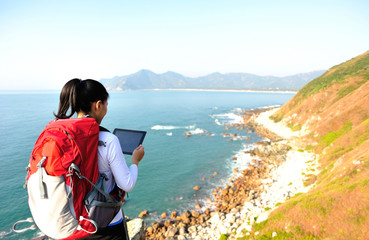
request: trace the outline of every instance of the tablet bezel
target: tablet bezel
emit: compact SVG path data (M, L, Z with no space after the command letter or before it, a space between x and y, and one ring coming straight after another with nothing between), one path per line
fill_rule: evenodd
M132 132L140 133L142 134L138 146L142 144L147 132L145 131L137 130L125 129L119 128L115 128L113 132L113 134L117 136L120 143L121 144L119 137L115 134L117 131L121 131ZM124 151L122 146L121 146L123 154L133 155L132 154L134 153L132 152L128 152Z

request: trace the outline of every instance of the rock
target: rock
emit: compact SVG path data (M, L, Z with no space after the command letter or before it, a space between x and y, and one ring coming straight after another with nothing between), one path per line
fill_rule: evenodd
M152 234L154 230L153 227L149 227L145 230L150 234Z
M198 211L194 210L192 211L191 212L191 213L194 218L197 218L201 215L200 214Z
M173 237L177 234L178 230L178 228L174 227L169 227L165 234L166 237Z
M222 197L223 196L226 196L228 193L228 189L224 188L226 189L222 189L221 192Z
M190 219L189 219L191 215L189 211L184 211L182 214L181 218L184 223L188 224L190 223Z
M127 225L129 237L132 240L143 240L145 239L144 222L141 218L136 218L132 220L127 222Z
M200 188L200 186L196 186L192 188L194 189L192 190L194 190L198 191Z
M180 222L177 224L177 228L178 226L181 230L181 228L186 228L187 227L186 223L182 222Z
M185 235L186 233L186 231L184 227L180 227L179 230L179 235Z
M153 222L152 225L154 231L155 231L159 228L160 224L157 222Z
M170 220L168 220L164 222L164 226L166 227L170 227L172 223Z
M197 204L195 207L195 209L201 209L201 204Z
M272 211L268 211L261 213L258 217L258 218L256 222L259 223L260 223L268 219L269 213Z
M208 215L210 214L210 209L208 208L205 209L205 214Z
M197 231L197 230L196 226L192 226L188 228L188 232L191 233L196 233Z
M171 214L171 218L174 219L176 219L178 215L176 211L173 211Z
M148 210L145 210L141 212L138 216L138 217L142 218L146 216L148 216L149 212Z
M210 219L211 223L216 226L217 225L218 225L220 220L220 216L219 213L214 213L214 214Z
M218 172L215 171L213 174L214 175L218 175Z
M167 218L167 214L165 212L161 214L161 218L164 218L162 219Z

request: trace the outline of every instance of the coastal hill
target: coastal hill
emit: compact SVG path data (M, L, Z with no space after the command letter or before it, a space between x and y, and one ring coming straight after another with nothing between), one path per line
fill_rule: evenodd
M306 84L310 81L320 76L325 71L315 71L307 73L303 73L284 77L265 76L261 76L245 73L227 73L229 74L213 73L208 75L195 78L190 78L174 72L167 72L160 75L148 70L141 70L140 72L125 76L117 76L109 79L107 78L99 80L108 90L128 90L151 89L204 89L249 90L289 90L296 91Z
M301 145L301 151L313 151L319 155L319 172L315 175L307 176L306 185L314 184L309 192L298 194L279 206L270 216L267 220L254 226L256 230L260 230L259 237L267 236L276 231L280 237L287 236L296 239L369 239L369 111L369 51L348 61L333 67L321 76L310 82L305 86L288 102L270 117L274 122L283 123L293 130L303 134L296 139Z

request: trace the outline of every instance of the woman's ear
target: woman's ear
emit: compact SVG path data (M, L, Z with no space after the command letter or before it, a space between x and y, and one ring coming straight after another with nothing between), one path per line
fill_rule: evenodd
M100 100L99 99L96 103L96 110L101 110L101 109L103 106L103 102Z
M97 101L92 103L91 105L91 109L90 113L93 117L99 110L101 110L102 105L102 101L100 100Z
M105 115L106 115L107 109L104 104L103 101L99 100L97 101L92 103L91 106L91 110L90 115L94 118L95 118L98 123L100 124Z

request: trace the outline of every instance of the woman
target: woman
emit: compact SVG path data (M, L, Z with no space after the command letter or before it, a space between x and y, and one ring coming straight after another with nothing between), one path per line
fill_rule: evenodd
M107 112L108 100L109 95L103 85L97 81L90 79L84 80L76 79L72 79L65 84L61 92L58 113L54 114L56 118L61 119L70 118L77 112L77 118L93 117L100 125ZM136 183L138 171L138 165L145 153L143 146L136 147L132 155L132 164L128 169L118 138L108 131L100 131L99 136L99 142L103 142L98 147L98 162L99 172L104 174L108 177L107 187L110 192L116 185L126 192L131 191ZM97 233L85 239L125 239L125 231L123 221L122 209L118 213L107 227L98 229Z

